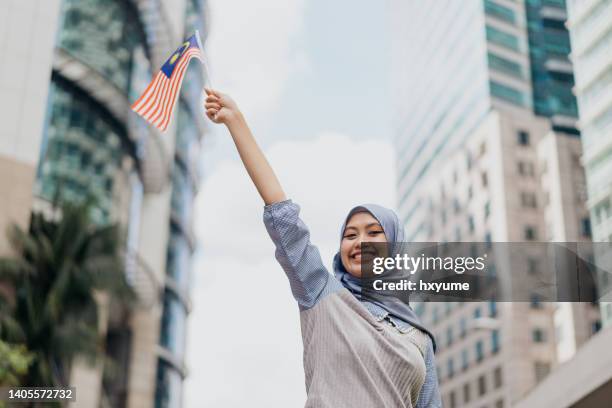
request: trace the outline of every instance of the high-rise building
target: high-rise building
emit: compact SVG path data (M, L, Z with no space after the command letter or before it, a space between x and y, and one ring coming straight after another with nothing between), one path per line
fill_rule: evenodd
M398 207L400 216L406 223L409 238L421 228L423 203L410 197L428 172L432 170L434 161L457 148L492 108L503 112L530 111L550 119L554 129L575 133L576 104L571 92L573 81L568 55L570 51L567 31L564 26L566 16L564 1L547 1L469 0L460 2L442 0L434 2L392 1L391 13L393 39L392 56L392 77L396 107L394 115L398 169Z
M420 242L511 242L550 241L561 242L590 241L588 214L584 201L584 172L580 162L580 142L574 135L553 132L549 119L535 117L529 112L509 114L492 111L468 137L463 146L436 164L436 171L424 179L425 186L415 195L424 202L428 212L421 231L414 238ZM509 406L524 396L549 373L555 365L572 357L580 346L600 329L598 306L590 303L557 303L543 302L535 290L526 302L427 303L418 305L418 311L426 325L434 330L439 346L437 359L443 397L449 407L496 406ZM535 254L507 265L499 264L495 271L498 276L510 276L515 269L538 273L539 257Z
M588 206L590 211L594 242L612 242L612 57L611 47L612 41L612 0L571 0L568 5L569 11L568 25L570 29L572 48L572 61L575 67L576 83L575 91L577 95L580 114L579 120L583 145L583 160L587 176ZM608 295L601 304L603 325L607 326L612 325L612 279L606 273L601 280L601 292Z
M43 130L54 40L60 8L60 0L22 2L17 0L9 0L0 2L0 50L8 62L0 77L0 254L5 256L9 249L5 234L8 226L13 222L25 228L29 222L33 196L33 189L39 155L39 148Z
M138 295L139 304L130 310L101 301L101 316L108 316L99 329L105 340L106 359L114 362L111 376L104 363L92 366L77 359L72 366L69 381L79 389L79 407L181 407L182 383L186 373L184 349L186 320L190 307L189 285L191 256L195 246L192 224L193 201L199 183L198 166L200 143L204 130L204 121L199 100L206 72L194 61L187 70L184 88L180 95L173 121L167 132L161 134L130 110L130 105L139 95L165 60L183 39L198 29L204 40L208 30L206 0L64 0L32 2L11 1L0 5L0 47L11 60L15 72L3 74L1 87L2 125L0 136L0 190L3 195L0 228L14 221L26 226L31 208L44 209L57 195L62 200L80 200L87 196L95 198L94 222L101 224L120 223L124 232L125 274ZM0 238L0 251L7 251L4 233Z
M579 159L580 141L576 127L576 102L572 93L573 79L564 0L471 0L459 2L441 0L433 2L393 1L391 13L393 40L393 88L395 92L395 133L398 176L398 209L407 231L407 240L421 242L499 242L591 239L583 193L573 191L584 177ZM542 302L535 293L530 302L427 303L417 306L425 324L433 329L441 346L437 355L438 367L445 407L508 407L528 393L559 361L570 357L582 343L598 329L598 314L593 305L581 304L562 313L559 305ZM538 272L537 257L529 257L523 262L495 272L500 276L511 273L512 268ZM565 341L558 344L557 329L565 334ZM561 176L565 178L550 183L546 180ZM568 315L574 323L562 325Z
M567 17L565 0L524 0L525 4L527 28L533 104L533 111L538 115L550 117L553 130L577 135L576 123L578 114L576 98L573 92L574 80L573 68L568 56L571 50L569 34L565 24Z

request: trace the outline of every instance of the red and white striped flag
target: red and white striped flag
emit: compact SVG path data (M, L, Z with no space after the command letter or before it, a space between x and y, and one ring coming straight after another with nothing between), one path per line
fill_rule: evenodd
M173 111L188 64L192 58L196 58L203 62L203 52L198 33L196 33L187 39L168 59L164 64L140 97L134 102L131 108L142 117L161 131L165 131L171 119Z

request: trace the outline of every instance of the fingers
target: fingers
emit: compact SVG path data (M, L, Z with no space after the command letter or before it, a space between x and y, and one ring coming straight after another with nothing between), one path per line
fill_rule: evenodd
M207 110L213 108L211 109L220 110L222 106L220 103L214 102L206 102L205 105L205 107Z
M213 96L219 98L221 98L221 94L217 91L210 88L205 87L204 89L207 95L209 96Z
M206 98L206 102L220 102L220 98L214 95L208 95Z
M216 116L218 112L217 110L213 109L207 109L206 113L209 119L213 121L214 122L216 122Z

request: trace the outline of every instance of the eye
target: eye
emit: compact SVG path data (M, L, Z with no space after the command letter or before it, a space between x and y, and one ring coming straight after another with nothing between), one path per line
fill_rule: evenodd
M356 235L355 233L351 233L344 235L343 239L344 238L347 239L351 239L357 236Z
M382 231L370 231L369 234L370 235L374 236L380 234L384 232Z

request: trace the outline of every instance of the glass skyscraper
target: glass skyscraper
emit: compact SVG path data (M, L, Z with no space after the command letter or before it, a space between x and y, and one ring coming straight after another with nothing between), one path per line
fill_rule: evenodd
M172 358L160 357L157 369L157 378L155 408L180 407L182 396L182 383L185 373L171 362L176 361L183 362L185 357L186 321L190 306L189 297L191 257L196 245L192 227L193 223L193 203L199 182L198 166L201 136L204 126L200 96L204 86L201 65L191 64L186 72L185 83L190 85L182 88L176 113L177 124L175 150L171 176L172 184L168 245L166 263L166 287L163 297L163 311L160 332L160 345ZM198 0L186 0L184 37L188 37L197 30L201 33L206 33L208 27L203 17L205 13L205 2Z
M144 89L159 67L182 40L198 29L204 40L208 30L206 0L153 0L136 2L127 0L63 0L56 37L50 89L35 190L40 205L58 198L75 202L89 196L96 200L92 216L98 224L120 223L124 234L127 277L139 296L140 304L133 310L124 311L109 321L106 337L106 355L117 364L119 375L97 372L100 390L90 395L100 395L112 407L139 407L174 408L182 406L182 384L186 374L185 355L186 322L190 306L189 292L192 254L195 248L193 229L193 203L199 183L198 164L204 125L199 96L204 84L204 71L199 63L193 61L189 66L170 129L162 135L129 109L130 105ZM100 406L93 396L90 402L82 399L83 406ZM183 18L172 18L178 9Z
M423 203L410 199L411 192L418 188L420 180L431 171L435 161L462 144L467 136L490 110L497 109L507 112L527 110L550 118L554 129L575 133L576 104L572 94L573 76L568 60L569 48L568 34L564 24L566 18L563 1L543 1L469 0L458 2L450 0L440 0L431 2L405 1L393 1L390 14L393 43L392 54L394 59L392 79L395 103L394 122L398 168L398 207L409 233L409 238L418 234L422 227L419 221Z

